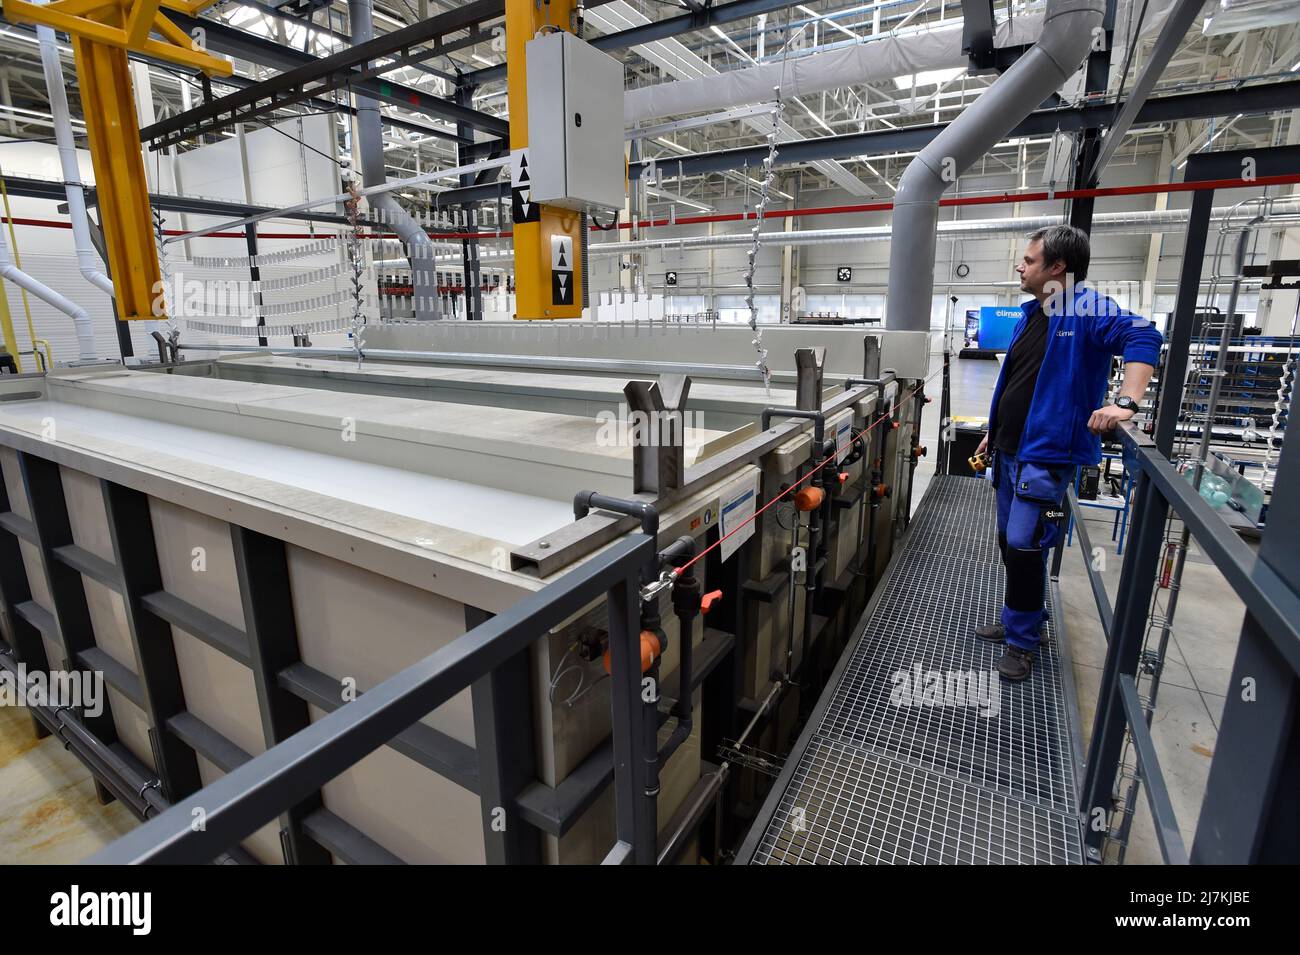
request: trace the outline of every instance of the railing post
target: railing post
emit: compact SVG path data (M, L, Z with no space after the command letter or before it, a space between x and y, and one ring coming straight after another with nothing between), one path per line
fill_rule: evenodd
M538 777L534 746L533 694L530 671L530 651L525 648L472 684L472 703L486 859L489 864L541 864L540 833L522 817L516 806L517 795ZM465 610L467 631L490 619L492 614L468 605Z
M1223 864L1293 864L1300 859L1300 817L1293 799L1300 774L1300 682L1293 667L1248 609L1244 620L1215 749L1191 855L1192 863ZM1260 562L1270 567L1291 590L1300 592L1300 559L1292 535L1300 519L1300 440L1283 444L1268 520L1258 553Z
M1120 674L1135 676L1146 631L1156 568L1161 554L1168 503L1154 486L1144 467L1139 473L1134 508L1134 521L1129 551L1125 557L1115 609L1113 629L1103 670L1095 720L1092 731L1080 809L1085 821L1085 847L1090 861L1100 862L1104 843L1110 828L1109 816L1113 808L1115 783L1127 724L1119 689Z

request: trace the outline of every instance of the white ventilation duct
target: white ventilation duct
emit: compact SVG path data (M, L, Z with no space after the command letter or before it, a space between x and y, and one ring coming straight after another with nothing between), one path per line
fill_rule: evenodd
M929 329L940 197L957 178L1076 72L1091 48L1095 30L1100 30L1107 0L1049 0L1040 39L910 162L901 179L894 201L886 328L900 330L924 330Z
M625 92L625 125L674 114L686 114L772 100L776 87L784 101L803 95L933 70L965 67L969 61L962 51L962 22L954 19L953 24L919 28L898 34L886 33L847 46L725 72L713 77L659 84ZM995 46L1029 43L1041 32L1042 16L1022 16L1000 25L995 32Z
M879 82L923 72L968 67L968 57L962 53L962 20L956 20L863 37L858 42L837 43L828 49L713 75L628 90L625 94L625 124L630 125L669 115L694 113L770 101L778 85L783 100L864 83ZM1032 43L1040 34L1044 18L1042 14L1024 14L996 25L994 47L1017 46ZM1137 11L1131 0L1119 0L1111 70L1118 72ZM1143 37L1157 32L1178 0L1151 0L1140 31Z
M93 361L97 358L95 350L91 319L85 309L37 280L17 267L12 258L5 229L0 228L0 277L24 289L43 301L72 318L79 346L79 358L84 361Z
M84 278L111 299L115 292L113 282L101 269L91 238L89 221L74 141L62 70L54 29L39 24L36 29L50 104L52 118L79 271ZM84 328L78 323L77 332L82 360L92 360L96 358L91 328L88 317ZM79 317L72 311L54 302L49 302L74 317L77 322ZM71 302L57 293L51 293L70 306ZM78 306L72 306L83 318L87 314ZM33 292L48 302L46 296Z

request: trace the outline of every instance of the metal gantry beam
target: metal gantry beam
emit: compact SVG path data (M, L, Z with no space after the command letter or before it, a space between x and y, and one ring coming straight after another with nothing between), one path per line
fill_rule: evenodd
M1163 73L1204 4L1204 0L1179 0L1173 11L1169 14L1149 55L1142 74L1136 82L1122 108L1101 144L1100 150L1087 174L1088 183L1095 183L1139 113L1148 96Z
M276 211L271 208L218 200L160 194L149 194L151 206L160 210L192 214L211 215L234 219L260 215ZM63 182L7 177L5 181L7 190L11 195L63 201L67 198ZM275 218L283 218L346 225L347 221L344 217L331 214L303 211L294 213L277 214ZM87 188L87 206L97 205L97 192L92 188Z
M202 30L209 49L285 72L278 76L155 124L142 131L142 139L151 141L155 147L168 145L202 131L211 131L346 85L382 100L453 123L462 123L494 136L505 137L509 130L507 121L407 86L376 78L379 74L439 53L438 47L414 49L420 45L501 15L501 0L478 0L462 7L349 48L331 56L319 58L218 22L175 14L173 19L186 31ZM377 59L392 59L379 68L371 65Z
M1292 109L1300 106L1300 79L1252 86L1162 97L1145 101L1134 121L1134 126L1214 116L1261 113ZM932 124L781 143L777 165L788 165L920 149L934 139L949 124ZM1041 110L1033 113L1008 133L1008 138L1045 135L1107 125L1114 110L1110 104L1066 109ZM759 167L767 153L766 144L723 151L674 157L671 165L683 174L693 175ZM633 178L641 177L645 163L632 165L628 174Z
M685 33L706 30L713 26L747 18L796 5L799 0L735 0L724 5L706 6L679 16L667 18L619 32L591 39L590 43L599 50L609 52L669 38ZM503 65L488 67L465 75L464 82L479 85L505 79L507 68ZM585 4L589 10L612 0L594 0Z

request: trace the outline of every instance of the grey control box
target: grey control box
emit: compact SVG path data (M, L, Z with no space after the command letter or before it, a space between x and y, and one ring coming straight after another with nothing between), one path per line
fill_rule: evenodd
M528 159L532 201L574 209L595 207L606 210L621 208L624 202L626 177L623 143L623 64L570 33L556 32L533 39L526 44L529 136Z

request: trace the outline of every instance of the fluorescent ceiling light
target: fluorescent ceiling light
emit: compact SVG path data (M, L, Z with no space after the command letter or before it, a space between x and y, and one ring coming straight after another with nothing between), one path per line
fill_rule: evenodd
M690 149L674 142L666 139L663 137L656 137L655 141L683 153L691 153Z
M796 98L795 100L802 109L817 123L829 133L834 134L833 128L820 116L809 107L800 99Z
M921 71L915 74L915 85L918 87L941 84L965 72L965 68L955 68ZM897 88L901 90L910 90L913 85L913 73L901 76L895 77L894 82Z
M743 49L727 34L716 25L711 27L712 32L730 46L742 57L751 63L755 62L751 56Z

